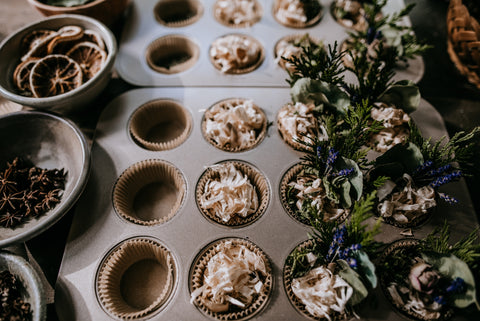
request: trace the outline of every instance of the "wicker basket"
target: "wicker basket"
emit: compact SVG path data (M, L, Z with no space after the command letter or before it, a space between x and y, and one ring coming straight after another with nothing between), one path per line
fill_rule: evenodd
M451 0L449 6L447 16L448 40L448 52L451 59L461 74L467 77L469 81L480 89L480 25L476 19L470 15L469 11L463 2L465 0Z

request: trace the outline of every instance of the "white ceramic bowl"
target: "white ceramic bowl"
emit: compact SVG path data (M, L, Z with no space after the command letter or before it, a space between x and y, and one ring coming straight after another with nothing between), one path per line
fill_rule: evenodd
M114 35L106 26L97 20L92 18L80 15L56 15L44 19L26 26L15 32L5 39L0 45L0 69L2 73L0 76L0 94L7 99L23 105L32 107L38 109L50 110L62 113L66 113L78 110L92 102L105 88L109 82L117 53L117 43ZM104 66L94 77L79 87L66 93L55 96L42 98L27 97L19 94L15 88L13 82L13 72L20 61L21 53L21 42L25 35L34 30L43 29L48 29L57 30L66 25L75 25L98 32L104 41L108 55Z
M16 243L24 242L45 231L59 220L75 203L83 191L88 179L90 167L90 151L89 146L83 134L74 123L62 117L39 111L22 111L0 116L0 167L5 168L7 163L12 161L16 156L30 161L37 167L51 169L63 169L67 172L64 191L60 201L54 208L37 218L33 218L24 224L12 229L0 227L0 248Z

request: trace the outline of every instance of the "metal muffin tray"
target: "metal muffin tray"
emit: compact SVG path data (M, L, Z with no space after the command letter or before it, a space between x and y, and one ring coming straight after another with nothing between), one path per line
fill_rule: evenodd
M56 286L56 309L61 320L117 320L105 310L100 302L96 281L99 271L105 259L117 245L126 240L137 237L156 240L171 253L176 268L173 288L168 299L157 311L139 320L212 320L191 303L189 286L192 263L207 245L222 238L235 237L247 239L260 248L270 260L273 276L273 288L264 309L255 315L251 320L306 320L289 301L283 285L282 276L285 260L294 247L308 238L309 227L298 222L288 215L281 203L279 193L282 176L290 167L300 161L301 154L295 151L283 141L276 127L276 115L281 106L290 101L290 93L288 88L190 87L136 89L125 93L114 99L105 109L99 119L92 149L92 169L90 179L84 193L78 203L67 242ZM195 194L197 183L206 167L225 160L237 160L246 162L264 174L269 186L270 200L264 214L252 223L242 227L233 228L220 225L209 220L202 214L196 203ZM122 173L133 164L150 159L158 159L175 166L183 175L186 185L185 196L177 213L163 224L148 226L139 225L121 217L115 210L113 199L115 184ZM211 145L203 136L201 129L202 118L205 110L219 101L227 98L249 98L265 112L269 122L273 122L262 142L251 150L235 153L223 151ZM174 100L192 115L192 129L187 139L176 148L164 151L150 151L138 146L129 133L129 124L133 113L145 103L160 99ZM452 239L458 239L478 225L465 182L459 181L449 185L445 191L459 198L460 203L454 207L440 203L433 217L421 227L412 230L416 238L423 237L446 219L452 224ZM442 118L428 102L422 100L419 109L411 115L424 135L436 139L447 134ZM376 306L367 301L357 312L366 320L403 320L390 306L378 288L373 296ZM401 229L383 223L380 240L387 242L402 238ZM463 320L457 316L454 320Z
M277 42L284 37L294 35L303 35L307 33L311 36L328 44L333 45L336 40L339 46L348 36L347 32L351 30L344 27L335 21L330 11L332 0L320 0L323 7L323 16L319 23L309 28L292 28L286 27L276 21L273 15L273 0L258 1L262 6L263 14L260 20L249 28L234 28L228 27L218 22L214 16L213 7L216 0L197 0L203 8L203 13L195 23L181 27L167 27L156 20L154 13L154 8L161 0L133 0L129 17L124 27L116 63L116 69L122 78L133 85L144 86L212 86L279 87L289 87L285 80L289 75L274 61L275 57L274 49ZM265 55L264 60L258 68L246 74L224 74L214 67L210 61L209 49L213 41L219 37L234 33L240 33L254 38L262 44ZM150 44L161 37L177 35L191 40L199 49L199 54L197 62L187 70L172 74L159 73L148 66L146 52ZM407 79L418 83L424 73L424 63L421 57L408 61L408 67L396 70L395 80ZM384 10L385 15L400 11L405 5L403 0L389 0ZM354 81L352 76L348 71L345 75L347 81ZM410 24L409 19L405 19L405 24Z

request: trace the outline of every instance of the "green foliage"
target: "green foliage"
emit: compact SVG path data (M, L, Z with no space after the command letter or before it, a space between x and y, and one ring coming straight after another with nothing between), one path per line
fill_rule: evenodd
M290 79L286 81L292 86L301 78L309 78L313 80L320 80L333 85L338 84L343 84L344 82L342 74L345 70L342 64L342 58L345 53L337 51L337 43L335 42L333 47L329 45L328 48L328 52L324 50L319 50L311 46L301 45L302 54L298 56L294 56L290 58L282 58L294 66L294 71L289 73Z
M343 260L338 260L337 263L339 267L339 273L338 271L339 276L347 282L354 290L351 298L349 301L350 304L353 305L359 304L362 300L366 298L368 294L368 290L364 284L360 275L348 265L348 263Z
M475 144L474 140L476 136L480 131L480 126L474 128L469 132L462 131L457 132L448 142L445 136L436 142L434 143L431 138L425 139L421 134L417 126L412 122L410 122L410 132L409 141L413 143L419 147L425 160L429 160L433 162L434 166L442 166L453 163L458 163L463 170L471 166L473 156L475 152Z

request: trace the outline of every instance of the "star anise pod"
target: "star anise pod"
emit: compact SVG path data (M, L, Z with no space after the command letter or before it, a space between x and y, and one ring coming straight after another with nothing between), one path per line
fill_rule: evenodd
M20 207L21 201L23 204L23 200L20 196L24 193L20 192L14 194L8 193L4 193L1 195L0 202L0 214L2 211L15 210L19 207Z
M3 227L9 228L14 227L18 225L22 222L24 216L21 213L17 212L7 212L1 216L0 219L0 225L5 226Z

